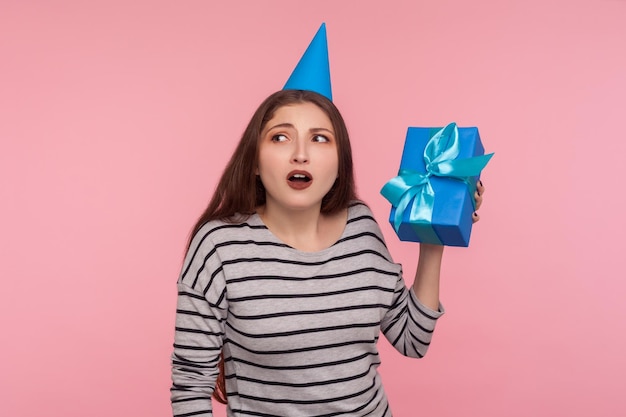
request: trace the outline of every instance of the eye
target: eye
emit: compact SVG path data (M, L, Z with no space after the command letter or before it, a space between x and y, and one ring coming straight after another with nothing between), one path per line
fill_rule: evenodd
M312 140L315 142L322 142L320 143L328 142L330 141L328 137L323 135L315 135Z
M274 142L283 142L287 141L288 137L283 134L276 134L271 137L271 141Z

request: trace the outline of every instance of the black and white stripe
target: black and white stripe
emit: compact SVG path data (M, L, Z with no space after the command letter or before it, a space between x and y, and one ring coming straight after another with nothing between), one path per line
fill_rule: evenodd
M345 415L379 417L391 415L377 370L380 362L376 344L381 331L399 352L407 356L422 357L428 348L436 320L441 314L421 305L413 293L407 289L401 276L401 267L392 261L377 224L365 204L355 203L350 207L347 225L341 238L330 248L314 253L296 251L276 238L255 214L242 223L209 222L193 238L178 284L179 290L173 362L172 406L176 416L212 415L210 398L217 375L216 364L223 348L230 416L300 416L313 417Z

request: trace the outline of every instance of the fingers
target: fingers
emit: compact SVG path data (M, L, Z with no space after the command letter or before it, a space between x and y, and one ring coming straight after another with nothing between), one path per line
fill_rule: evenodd
M474 195L475 201L475 206L476 210L478 210L482 204L483 200L483 196L485 189L484 185L483 185L482 181L479 180L476 185L476 190ZM476 211L472 214L472 219L473 223L475 223L480 220L480 217Z
M477 191L481 196L483 195L485 190L485 186L483 184L481 180L479 180L476 185Z
M476 211L477 210L478 210L482 204L484 191L485 191L485 188L480 179L477 183L476 188L475 195L474 193Z

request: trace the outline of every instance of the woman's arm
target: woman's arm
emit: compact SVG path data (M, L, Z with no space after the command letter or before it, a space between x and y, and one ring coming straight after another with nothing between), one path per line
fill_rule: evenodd
M416 296L422 304L431 309L437 311L439 308L439 299L440 273L444 246L421 243L419 258L415 279L413 285L413 289Z
M218 365L224 331L223 327L224 315L220 308L209 303L202 291L195 290L179 282L174 345L172 357L172 374L171 403L174 416L201 414L212 417L212 405L211 398L219 372Z
M415 294L422 304L436 311L439 307L440 273L444 246L421 243L418 263L413 288ZM481 206L485 189L481 181L478 181L477 188L474 196L476 203L476 210ZM480 218L475 210L472 217L473 222L477 222Z
M218 365L224 337L224 327L228 307L226 297L226 284L221 261L211 238L212 229L208 226L199 230L192 240L183 264L183 269L177 283L178 292L172 363L172 380L171 397L173 416L195 415L212 416L212 396L219 373Z

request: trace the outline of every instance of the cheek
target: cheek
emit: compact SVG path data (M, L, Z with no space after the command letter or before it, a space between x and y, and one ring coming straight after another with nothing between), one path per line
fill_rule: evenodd
M338 177L339 173L339 158L337 150L333 155L332 162L332 166L334 171L335 177Z
M321 179L323 177L319 174L323 174L324 181L330 184L335 182L339 175L339 171L337 161L327 160L322 170L318 171L319 178Z
M271 166L271 154L270 154L262 149L261 149L257 157L256 166L256 170L257 174L265 169L265 167Z
M257 161L257 165L255 169L256 175L260 175L261 177L270 178L278 173L277 166L278 168L278 159L274 153L261 153Z

